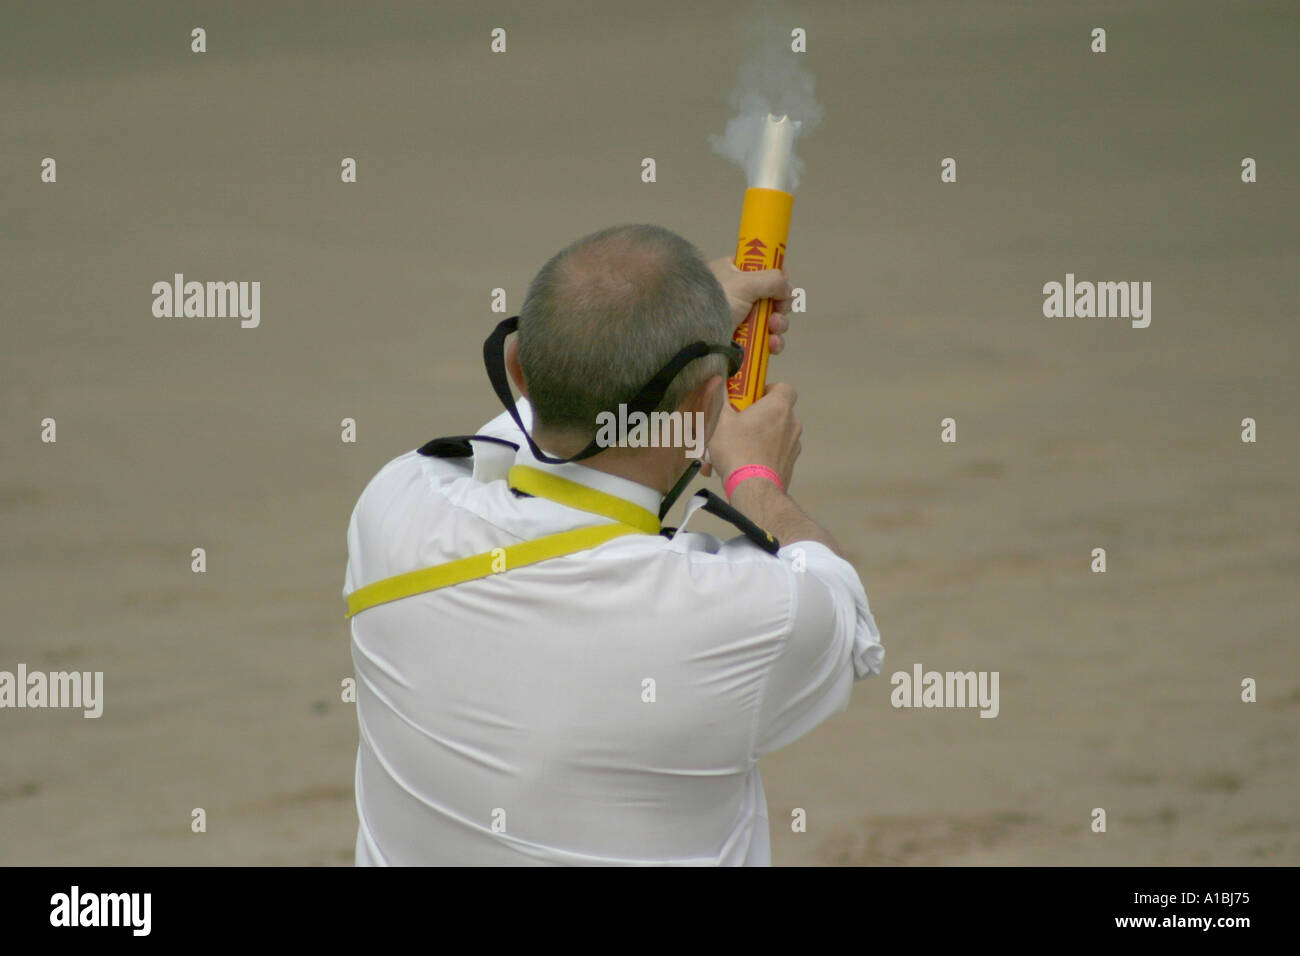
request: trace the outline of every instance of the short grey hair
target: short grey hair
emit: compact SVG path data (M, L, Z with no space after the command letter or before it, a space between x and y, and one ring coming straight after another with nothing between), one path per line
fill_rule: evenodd
M538 425L567 432L595 433L598 415L628 401L682 348L698 340L717 345L730 342L734 328L725 292L695 247L681 236L657 225L636 224L611 227L578 239L549 260L530 283L519 317L518 356ZM676 410L692 390L714 375L727 376L726 357L711 355L690 362L672 382L657 410Z

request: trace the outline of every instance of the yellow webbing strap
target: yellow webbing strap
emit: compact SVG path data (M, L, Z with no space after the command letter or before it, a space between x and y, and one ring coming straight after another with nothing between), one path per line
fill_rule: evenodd
M620 536L639 533L639 529L623 524L603 524L559 533L380 580L351 592L347 597L348 618L366 609L403 598L484 577L588 549Z
M381 604L589 549L620 536L637 533L658 534L662 525L655 514L628 501L528 466L513 466L508 477L510 486L533 496L546 498L574 508L614 519L615 523L578 528L380 580L355 590L347 596L347 617Z
M507 475L510 487L534 496L546 498L577 509L608 517L648 534L659 534L661 527L660 519L652 512L626 500L529 466L517 465L511 467Z

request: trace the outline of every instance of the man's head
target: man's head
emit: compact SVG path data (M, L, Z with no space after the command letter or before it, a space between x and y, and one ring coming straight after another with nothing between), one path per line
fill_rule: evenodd
M723 289L693 245L671 231L652 225L623 225L580 238L548 261L531 282L520 313L517 360L535 416L535 436L545 435L571 453L586 445L598 429L598 416L628 402L679 350L694 342L728 344L735 329ZM658 411L704 411L710 431L720 405L708 387L714 378L727 376L726 358L716 354L690 362L670 384Z

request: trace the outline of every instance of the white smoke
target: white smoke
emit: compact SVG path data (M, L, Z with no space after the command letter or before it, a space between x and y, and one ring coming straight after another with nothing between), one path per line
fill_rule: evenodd
M734 112L722 135L712 134L708 139L714 151L745 170L747 178L752 183L762 128L768 114L786 115L801 124L799 136L807 135L822 119L823 108L814 95L815 77L801 65L806 54L793 52L791 31L802 24L776 2L758 0L742 28L746 58L739 71L738 82L729 99ZM789 187L791 191L797 187L805 165L796 153L791 160Z

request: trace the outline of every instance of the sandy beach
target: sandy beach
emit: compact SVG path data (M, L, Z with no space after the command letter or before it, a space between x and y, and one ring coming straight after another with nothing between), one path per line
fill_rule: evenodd
M887 650L883 675L857 686L850 709L763 763L775 864L1300 864L1298 598L1297 160L1293 3L1178 2L793 4L826 118L799 148L807 170L796 195L787 269L808 300L769 376L799 388L804 449L791 494L843 542L863 578ZM711 258L732 254L745 178L707 145L726 123L738 60L735 5L545 3L217 6L201 15L170 4L12 4L1 17L0 259L5 263L0 434L0 669L103 671L103 717L68 709L0 709L0 864L351 864L356 715L339 691L352 669L342 598L348 515L366 481L389 460L437 435L469 433L499 411L480 362L496 287L514 313L540 264L574 238L618 222L654 222L683 234ZM198 280L260 280L260 322L153 316L151 285L179 273ZM924 669L1000 673L1000 712L891 707L891 673ZM1149 327L1116 318L1045 318L1042 287L1067 278L1151 282ZM357 159L357 183L339 182L342 158ZM507 53L490 53L492 28L508 31ZM207 53L190 52L193 27L207 29ZM1095 26L1107 29L1108 52L1089 51ZM957 182L939 181L943 158L957 159ZM1241 182L1242 158L1257 160L1258 182ZM57 182L41 182L42 158L57 159ZM656 159L657 182L641 182L642 158ZM940 420L952 417L958 441L940 442ZM1106 549L1107 572L1092 573L1093 548ZM342 419L356 421L357 442L340 441ZM1092 832L1093 808L1107 810L1107 832ZM1243 418L1257 422L1257 442L1241 441ZM191 571L192 549L205 548L206 572ZM42 442L43 419L57 421L57 442ZM791 831L793 809L806 810L807 832ZM1242 702L1243 679L1257 680L1257 701ZM206 833L191 832L193 809L206 811Z

